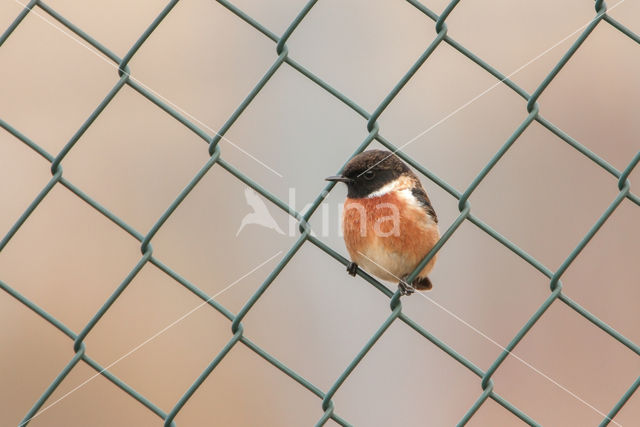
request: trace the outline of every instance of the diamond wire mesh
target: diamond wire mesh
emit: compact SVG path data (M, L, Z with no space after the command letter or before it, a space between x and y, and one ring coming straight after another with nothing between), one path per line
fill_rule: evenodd
M640 347L571 299L563 291L561 279L563 274L608 218L625 198L640 207L640 197L631 192L628 177L640 160L640 151L634 156L623 171L618 170L539 114L538 98L597 26L608 24L640 45L640 37L607 14L607 5L601 0L595 1L595 16L536 90L530 94L448 35L446 19L461 0L454 0L438 15L416 0L407 1L435 23L436 36L424 52L374 111L370 113L315 75L288 55L286 42L318 0L309 1L290 24L282 36L278 36L228 1L218 0L220 4L275 43L277 58L262 78L215 135L210 135L131 78L128 63L148 38L179 1L171 0L122 59L42 1L31 0L0 38L0 48L32 9L37 7L81 38L118 66L119 80L59 153L53 155L0 118L0 126L51 163L52 178L19 218L0 242L0 252L55 185L62 185L140 242L141 258L104 304L80 332L75 332L0 279L0 287L51 324L72 340L75 354L25 416L20 425L26 425L38 412L67 375L81 360L161 418L166 426L175 426L174 418L207 377L237 343L242 343L320 399L323 414L316 425L323 425L330 419L344 426L352 425L337 413L332 398L366 354L395 320L403 322L479 377L482 392L470 409L461 418L459 425L466 424L487 399L491 399L529 425L539 425L536 421L494 391L492 377L511 352L554 302L561 301L640 357ZM447 241L466 219L512 251L550 280L550 294L504 349L488 370L483 371L403 313L399 292L393 293L371 276L359 269L358 274L390 299L391 313L327 392L317 387L244 336L242 320L286 265L306 242L313 244L344 265L350 262L318 238L310 234L309 220L335 183L327 185L304 214L297 212L223 159L219 142L278 69L285 63L331 94L367 120L368 135L352 154L363 152L374 140L394 151L399 149L381 135L377 120L406 84L442 42L448 44L520 96L525 101L528 115L465 190L461 193L401 151L396 153L410 165L458 200L459 216L444 233L440 241L408 278L409 282ZM552 271L471 213L469 197L529 125L535 121L618 179L619 193L557 270ZM235 315L154 256L151 241L169 217L208 171L215 166L220 167L259 193L299 222L300 236L258 289ZM140 233L83 192L63 176L62 162L81 137L124 85L131 87L200 137L209 145L210 158L146 234ZM83 341L146 263L151 263L223 315L231 322L232 337L170 411L166 412L87 355ZM608 425L640 385L638 376L601 422L601 426Z

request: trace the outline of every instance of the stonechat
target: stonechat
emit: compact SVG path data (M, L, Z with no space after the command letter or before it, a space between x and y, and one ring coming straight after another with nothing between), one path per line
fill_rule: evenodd
M437 242L440 236L437 217L425 190L416 176L406 164L396 155L386 150L368 150L352 158L345 167L341 175L328 177L326 180L346 183L348 190L343 212L343 231L345 243L352 261L347 268L348 273L355 276L358 266L381 279L388 281L399 281L399 288L403 295L410 295L415 289L428 290L432 288L432 284L428 276L436 261L435 255L420 272L410 285L405 280Z

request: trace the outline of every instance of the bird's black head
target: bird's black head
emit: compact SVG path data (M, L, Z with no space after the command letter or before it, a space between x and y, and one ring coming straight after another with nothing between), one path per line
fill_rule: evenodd
M384 150L368 150L352 158L345 167L341 175L326 178L326 180L344 182L348 185L348 192L347 197L352 198L365 198L379 189L403 175L413 175L411 171L406 164L391 152Z

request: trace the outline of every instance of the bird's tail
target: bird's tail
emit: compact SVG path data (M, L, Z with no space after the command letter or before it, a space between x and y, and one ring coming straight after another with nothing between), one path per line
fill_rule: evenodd
M418 277L413 281L412 286L418 290L431 290L433 286L432 287L432 283L428 277Z

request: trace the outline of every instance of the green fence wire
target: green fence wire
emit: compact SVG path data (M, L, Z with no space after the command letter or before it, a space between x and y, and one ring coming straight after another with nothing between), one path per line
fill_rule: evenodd
M609 25L640 45L640 37L609 15L604 1L595 0L595 16L531 95L448 35L446 19L461 0L451 1L440 16L416 0L407 1L435 23L436 36L424 52L371 114L297 62L288 54L287 41L318 0L309 1L290 24L282 36L277 35L228 1L218 0L221 5L276 44L276 59L262 78L215 135L210 135L147 90L130 76L129 62L179 1L171 0L122 59L42 1L31 0L0 37L0 48L33 9L37 7L71 31L117 65L119 80L58 154L52 155L35 142L0 118L0 126L51 163L51 179L0 242L0 251L4 248L54 186L61 184L141 243L141 259L81 331L75 332L0 279L0 287L73 340L74 355L25 416L20 425L27 425L68 374L81 360L162 419L165 426L175 426L174 418L209 375L234 346L240 343L253 351L318 398L323 414L316 424L322 426L330 419L343 426L352 425L339 415L332 398L366 354L395 320L403 322L479 377L482 391L474 404L461 418L459 425L465 425L487 399L491 399L529 425L540 425L535 420L494 391L492 377L513 350L550 306L558 301L571 308L640 357L640 347L575 302L563 292L562 275L622 201L626 198L640 207L640 197L631 192L628 177L640 160L640 151L634 156L623 171L618 170L546 119L539 112L538 98L598 25ZM350 261L310 233L309 220L335 183L327 185L304 214L297 212L223 159L219 143L238 118L275 73L285 64L296 70L345 104L365 119L369 134L354 151L354 155L366 149L374 140L393 151L399 149L381 135L377 120L406 84L442 43L448 44L524 99L528 115L465 190L460 192L401 151L396 153L414 168L458 200L459 215L434 248L408 278L409 282L447 241L465 220L472 223L512 251L550 280L550 294L504 349L487 371L482 370L403 313L399 292L394 293L362 270L357 273L390 299L390 315L327 391L322 390L262 349L243 334L243 319L286 265L305 243L311 243L342 264L347 265ZM617 179L618 194L596 222L556 271L551 270L472 214L469 198L480 183L530 124L535 121ZM214 166L222 168L259 193L299 222L300 237L236 315L231 312L155 257L151 244L153 237L205 174ZM208 143L210 156L202 168L171 204L147 234L140 233L83 192L63 176L62 161L124 85L131 87ZM153 264L180 285L192 292L230 321L232 337L174 406L166 412L87 355L83 341L147 262ZM602 421L601 426L608 425L640 385L638 376Z

